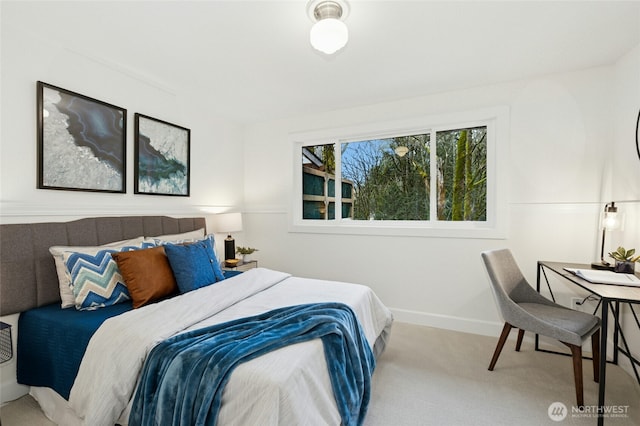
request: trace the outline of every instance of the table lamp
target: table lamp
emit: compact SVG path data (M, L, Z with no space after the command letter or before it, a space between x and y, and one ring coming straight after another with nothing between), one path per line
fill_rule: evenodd
M228 234L226 239L224 240L225 252L225 260L231 259L235 259L235 241L230 233L242 231L242 217L241 213L224 213L214 215L212 219L213 231L217 233L224 233Z
M604 259L604 252L606 231L617 229L621 226L621 217L619 216L617 207L615 206L615 202L606 203L600 222L600 226L602 230L600 258L600 262L595 262L590 265L594 269L613 270L613 266Z

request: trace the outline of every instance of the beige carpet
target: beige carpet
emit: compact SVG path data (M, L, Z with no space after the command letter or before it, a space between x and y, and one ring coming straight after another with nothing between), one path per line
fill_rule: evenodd
M513 342L508 342L493 373L486 370L497 339L395 322L389 346L379 360L374 376L371 402L365 426L442 425L586 425L595 426L596 418L588 414L571 414L575 399L571 358L533 351L533 343L525 341L520 353L515 352ZM607 371L607 405L618 406L619 417L605 419L605 425L640 425L640 385L619 367L609 364ZM52 424L43 415L32 398L27 396L2 407L0 411L1 426L40 426ZM592 381L591 361L584 361L585 403L588 407L597 404L597 384ZM566 418L560 422L552 421L548 414L549 405L555 402L564 402L568 411Z
M572 416L571 411L576 402L571 358L563 356L533 351L533 342L524 341L520 353L514 351L515 341L508 341L493 372L486 370L498 339L432 328L396 323L392 332L390 345L380 358L374 377L374 390L366 426L409 425L502 425L596 425L596 418L591 416ZM605 425L640 425L640 385L619 367L609 364L607 370L607 404L628 406L627 417L606 419ZM598 386L593 381L591 361L584 361L585 405L597 405ZM554 401L566 404L568 415L562 422L552 421L548 414L548 408ZM517 333L512 331L514 340Z

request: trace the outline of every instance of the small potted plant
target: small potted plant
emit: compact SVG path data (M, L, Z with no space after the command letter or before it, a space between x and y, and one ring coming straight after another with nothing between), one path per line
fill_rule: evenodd
M250 247L246 247L238 246L236 249L236 253L238 254L238 258L242 260L241 261L245 262L249 262L251 259L250 260L250 255L255 252L259 250L258 249Z
M616 251L609 253L609 256L615 259L615 263L614 272L634 274L635 270L635 263L640 261L640 255L634 257L636 250L634 249L625 250L625 247L618 247Z

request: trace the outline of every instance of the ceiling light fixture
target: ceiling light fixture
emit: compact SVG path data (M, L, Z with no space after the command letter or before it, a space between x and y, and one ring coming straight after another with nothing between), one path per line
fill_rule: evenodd
M310 32L310 41L312 46L316 49L326 54L332 54L344 47L348 40L349 35L347 26L343 22L348 13L348 6L345 0L311 0L307 6L307 11L310 17L315 23Z

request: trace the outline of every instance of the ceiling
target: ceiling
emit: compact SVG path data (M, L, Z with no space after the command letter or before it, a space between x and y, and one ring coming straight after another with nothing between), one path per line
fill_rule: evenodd
M346 21L350 32L350 41L344 49L331 57L318 52L309 45L308 34L312 23L306 12L307 0L287 1L131 1L12 2L2 0L2 21L46 40L143 78L171 93L195 93L210 99L211 113L243 124L344 108L611 64L640 43L640 1L497 1L350 1L350 13Z

